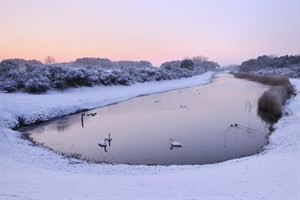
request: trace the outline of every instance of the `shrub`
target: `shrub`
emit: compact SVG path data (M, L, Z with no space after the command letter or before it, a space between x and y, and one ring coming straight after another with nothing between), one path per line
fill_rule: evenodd
M258 106L259 110L270 113L275 116L280 117L282 113L282 106L284 103L287 97L287 93L286 89L282 86L275 86L277 87L272 87L268 90L264 92L262 96L259 98L258 102Z
M251 59L243 62L240 66L241 71L246 72L256 72L262 70L270 70L270 69L274 70L279 69L288 68L292 71L295 72L296 69L292 69L291 67L296 64L300 65L300 55L290 56L287 55L279 57L274 56L270 56L262 55L264 56L260 56L255 59ZM293 73L290 74L293 75Z
M60 89L64 89L72 87L103 85L130 85L134 83L141 82L155 81L177 79L184 77L188 77L204 73L208 69L213 69L218 65L206 59L193 59L198 62L196 66L193 60L189 59L167 62L163 64L159 68L155 67L148 61L110 61L109 59L95 58L81 58L73 62L61 64L43 64L37 61L28 61L20 59L6 60L0 62L0 90L12 92L17 91L23 91L33 93L39 93L44 92L51 88Z
M261 117L268 122L273 123L277 121L281 117L282 113L282 107L287 99L294 95L295 93L294 89L290 82L288 76L274 75L261 76L249 73L235 73L234 76L238 78L242 78L268 85L272 86L271 88L264 92L258 101L258 112Z
M39 79L35 77L30 79L25 83L25 91L29 92L30 93L39 93L46 92L51 87L49 79L48 79L45 77L43 77Z
M234 73L234 76L237 78L242 78L257 82L267 85L276 86L282 86L286 89L288 96L288 97L294 94L294 89L290 82L288 77L283 75L258 75L250 73L240 72L238 73Z
M194 70L194 62L192 60L188 59L185 59L181 61L180 66L182 68L190 70Z
M0 83L0 89L8 92L13 92L17 91L18 87L18 85L16 81L8 79L4 80L1 80Z

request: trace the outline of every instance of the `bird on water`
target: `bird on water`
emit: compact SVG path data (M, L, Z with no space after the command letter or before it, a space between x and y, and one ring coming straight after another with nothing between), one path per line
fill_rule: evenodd
M174 147L182 147L182 144L178 142L174 141L172 140L174 139L170 139L171 148L170 146L171 151L173 148Z

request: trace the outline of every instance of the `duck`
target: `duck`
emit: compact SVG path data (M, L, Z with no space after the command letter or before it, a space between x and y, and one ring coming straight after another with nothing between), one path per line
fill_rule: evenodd
M178 142L175 141L174 143L173 139L170 139L171 143L170 142L172 148L173 147L182 147L182 144Z
M89 115L94 116L98 113L94 112L96 113L92 113Z
M231 124L230 127L238 127L238 124L236 122L235 124Z

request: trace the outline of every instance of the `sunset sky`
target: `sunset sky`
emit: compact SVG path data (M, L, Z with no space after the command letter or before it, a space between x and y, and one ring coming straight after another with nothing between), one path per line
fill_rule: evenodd
M219 0L167 1L105 1L93 0L81 1L56 0L52 1L20 0L1 0L1 60L11 58L35 59L43 61L46 56L51 54L58 62L71 61L81 57L95 57L108 58L112 60L147 60L158 66L162 62L200 55L205 56L221 65L238 64L245 60L266 54L285 55L294 55L299 54L300 47L299 32L300 22L299 16L300 8L300 0L256 0L238 1L234 0L226 1Z

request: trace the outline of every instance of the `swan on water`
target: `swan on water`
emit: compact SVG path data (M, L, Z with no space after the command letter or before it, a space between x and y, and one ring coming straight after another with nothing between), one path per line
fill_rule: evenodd
M175 141L174 143L173 139L170 139L171 143L170 142L172 148L173 147L182 147L181 143Z
M107 142L106 144L107 138L103 139L105 140L100 140L98 144L99 146L104 148L105 152L107 152L106 148L107 146Z

